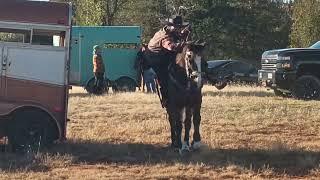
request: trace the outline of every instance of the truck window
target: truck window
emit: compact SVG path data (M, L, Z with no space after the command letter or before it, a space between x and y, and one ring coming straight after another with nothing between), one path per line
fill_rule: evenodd
M9 42L26 43L30 43L30 38L31 30L26 30L10 29L0 28L0 41L5 42Z
M65 32L58 31L54 31L44 30L34 29L33 32L32 43L30 44L37 45L42 45L51 46L64 47L65 45L64 38L65 40Z
M232 62L225 66L225 68L226 68L232 71L232 72L245 73L250 72L250 71L252 67L248 64L240 62Z

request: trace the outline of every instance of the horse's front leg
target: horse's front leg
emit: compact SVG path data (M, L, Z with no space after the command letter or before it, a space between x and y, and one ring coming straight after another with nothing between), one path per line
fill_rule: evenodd
M185 133L183 146L185 146L182 148L185 148L189 150L189 146L190 146L189 142L190 134L191 125L192 111L191 107L186 107L185 110L185 116L184 123Z
M180 150L182 147L182 138L181 140L182 132L182 125L183 127L182 123L183 113L183 108L179 108L181 107L175 109L177 110L174 112L174 116L172 117L174 117L175 129L176 137L175 135L176 140L175 138L177 145L177 146Z
M195 150L200 148L201 144L200 126L201 120L201 113L200 115L201 109L202 97L200 98L201 100L197 103L196 103L193 109L193 116L194 132L193 137L192 148L195 149Z
M175 117L175 113L174 111L172 112L168 111L168 113L169 117L168 117L170 125L171 135L171 147L174 148L178 148L177 139L176 129L175 120L178 117Z

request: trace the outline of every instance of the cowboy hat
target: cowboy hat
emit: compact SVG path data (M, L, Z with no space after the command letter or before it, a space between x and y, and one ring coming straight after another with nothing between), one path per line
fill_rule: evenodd
M189 25L189 23L188 22L184 22L182 16L178 15L174 16L171 18L166 19L165 22L166 25L173 26L184 27Z

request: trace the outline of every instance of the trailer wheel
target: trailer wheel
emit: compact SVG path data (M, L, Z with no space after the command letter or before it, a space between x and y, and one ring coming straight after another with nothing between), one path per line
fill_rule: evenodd
M85 87L86 91L90 94L100 95L105 93L108 92L109 88L109 80L105 80L104 85L103 87L98 89L94 86L95 79L94 77L90 79L87 83Z
M123 92L135 92L136 90L136 83L133 79L126 77L122 77L120 78L115 81L115 86L117 86L113 88L113 90Z
M312 75L304 75L300 77L299 77L294 84L293 89L293 95L295 98L307 100L319 100L320 98L320 80L316 77Z
M21 111L23 112L18 112L14 114L12 122L9 125L8 137L9 143L13 151L26 153L27 152L38 152L41 148L46 147L52 144L57 137L57 134L55 126L48 115L40 111Z

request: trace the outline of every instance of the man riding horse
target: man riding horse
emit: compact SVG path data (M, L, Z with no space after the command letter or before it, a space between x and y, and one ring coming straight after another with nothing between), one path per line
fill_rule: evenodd
M159 83L161 87L160 91L162 98L161 102L163 107L166 107L168 99L167 89L168 75L168 67L170 62L174 61L175 58L178 51L181 51L181 48L188 37L190 32L189 25L184 25L183 20L181 16L177 16L171 20L173 21L170 22L165 26L157 32L155 34L148 44L148 47L145 52L145 59L147 64L153 68L157 75Z
M200 126L201 117L200 112L202 101L202 97L201 93L202 85L201 77L203 72L205 72L205 62L202 56L202 52L205 44L197 42L189 42L188 39L190 32L189 25L183 27L183 21L181 16L176 16L171 23L159 30L149 42L144 54L144 63L152 67L156 73L161 87L161 92L162 98L161 102L163 107L165 107L169 117L171 132L171 147L178 149L180 153L188 151L190 147L197 150L201 145ZM190 146L189 139L189 133L192 121L194 125L194 129L193 140ZM185 125L185 137L183 143L181 139L183 122Z

